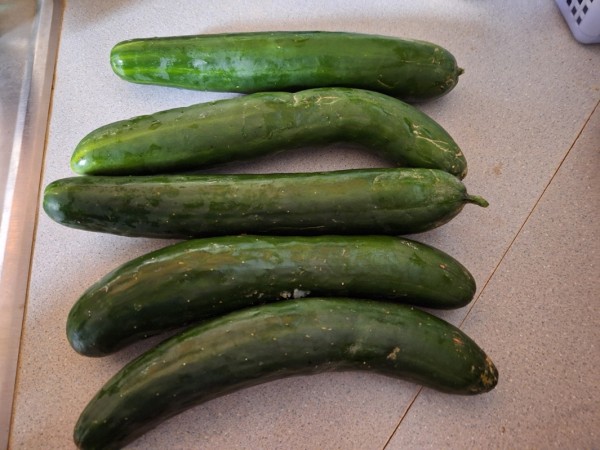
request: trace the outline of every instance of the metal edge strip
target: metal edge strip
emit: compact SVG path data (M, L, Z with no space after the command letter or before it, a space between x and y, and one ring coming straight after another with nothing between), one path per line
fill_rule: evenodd
M2 324L0 328L0 341L7 345L0 368L0 396L3 400L0 406L0 448L8 448L21 340L36 227L49 115L60 29L64 7L63 0L42 0L38 2L37 16L32 28L33 37L32 53L21 95L22 104L26 107L18 112L17 123L18 131L15 135L7 189L13 193L4 206L0 236L0 285L0 305Z

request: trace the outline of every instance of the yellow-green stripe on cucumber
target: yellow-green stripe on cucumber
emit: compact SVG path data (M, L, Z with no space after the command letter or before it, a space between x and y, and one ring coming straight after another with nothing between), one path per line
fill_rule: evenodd
M165 341L128 364L104 385L83 411L74 429L74 440L81 449L119 449L170 417L187 409L224 394L283 377L343 370L363 370L412 381L441 391L456 394L478 394L490 391L497 384L498 372L491 360L471 338L454 326L430 314L403 305L347 299L308 299L291 300L245 309L203 323Z
M466 159L454 140L437 122L416 108L386 95L366 90L338 88L320 88L293 93L275 92L264 92L162 111L105 125L91 132L81 140L72 154L71 167L76 173L91 175L133 175L189 171L239 160L246 160L288 149L342 142L357 144L373 152L393 165L441 169L462 178L468 173Z
M200 239L181 242L138 257L113 270L86 290L70 311L67 322L67 337L75 351L88 356L102 356L116 351L131 343L175 328L257 304L311 296L368 298L393 301L433 308L459 308L471 302L476 289L475 280L465 267L449 255L430 246L410 240L388 236L339 236L293 237L243 235Z
M307 31L303 32L281 31L277 32L255 32L143 38L120 42L113 47L110 57L111 66L117 75L130 82L200 90L248 93L260 91L291 90L328 86L354 87L377 91L410 101L422 101L442 96L454 88L462 71L457 65L455 57L447 50L434 43L388 36L345 32Z
M390 234L394 235L422 232L442 225L457 215L467 202L487 206L485 199L467 193L465 185L457 178L445 172L431 169L354 169L328 172L218 175L184 175L129 177L73 177L54 181L45 188L43 206L47 214L58 223L78 229L129 236L175 238L243 234Z

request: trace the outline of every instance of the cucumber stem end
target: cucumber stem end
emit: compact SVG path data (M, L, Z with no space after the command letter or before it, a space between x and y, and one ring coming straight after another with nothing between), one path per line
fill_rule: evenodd
M481 196L473 195L467 195L466 200L469 204L470 203L476 204L484 208L489 206L489 202L482 197Z

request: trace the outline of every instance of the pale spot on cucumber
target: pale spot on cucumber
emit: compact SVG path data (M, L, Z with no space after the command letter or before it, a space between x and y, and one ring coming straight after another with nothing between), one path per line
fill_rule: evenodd
M394 347L394 349L387 355L386 359L391 360L396 360L397 358L398 353L400 352L400 348L398 347Z
M150 130L154 130L162 126L162 122L160 120L156 119L152 121L149 127ZM160 146L156 146L159 148L160 150Z
M352 354L350 355L355 355L361 348L361 347L359 343L355 343L348 347L348 353Z

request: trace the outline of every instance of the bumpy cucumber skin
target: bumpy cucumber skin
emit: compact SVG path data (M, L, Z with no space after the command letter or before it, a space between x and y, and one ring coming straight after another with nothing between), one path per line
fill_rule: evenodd
M458 328L430 314L402 305L346 299L324 299L318 298L286 301L242 310L204 323L173 337L134 360L108 381L83 411L75 428L74 440L81 449L110 449L119 448L155 427L162 421L198 404L230 392L283 377L339 370L366 370L415 382L445 392L456 394L479 394L492 390L498 381L497 369L479 346Z
M383 94L358 89L322 88L293 93L265 92L173 109L112 123L96 129L83 138L72 154L71 167L76 173L91 175L132 175L189 171L234 161L245 160L288 149L341 142L360 144L394 165L440 169L462 178L467 174L467 162L459 147L449 134L435 121L414 107Z
M475 280L465 267L448 255L432 247L410 240L386 236L322 236L314 237L228 236L187 241L169 246L134 259L115 269L90 287L73 306L67 320L67 336L74 350L88 356L104 356L140 339L175 328L256 304L306 296L351 297L392 300L432 308L459 308L471 302L476 289Z
M452 54L441 46L428 42L376 35L342 32L257 32L135 39L118 43L113 47L110 57L111 66L118 76L131 82L200 90L247 93L277 90L291 91L315 87L332 86L351 87L377 91L409 101L430 100L446 94L455 87L462 72Z
M222 175L184 175L133 177L75 177L54 181L45 188L43 206L48 216L57 222L78 229L130 236L176 238L244 234L306 235L325 234L402 234L422 232L446 223L459 213L466 202L474 202L475 197L467 194L464 184L455 177L443 171L428 169L353 169L332 172Z

